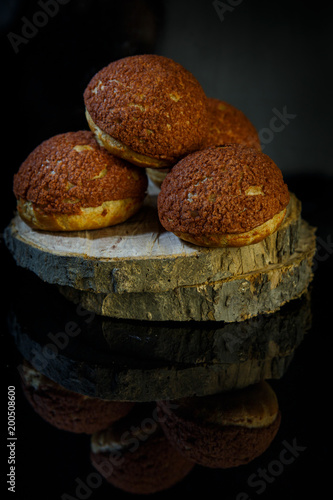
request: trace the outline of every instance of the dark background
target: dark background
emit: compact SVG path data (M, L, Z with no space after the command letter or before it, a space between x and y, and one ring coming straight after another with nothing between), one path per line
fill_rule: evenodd
M42 11L40 3L33 1L2 0L0 4L2 89L1 170L1 232L9 222L15 209L15 202L12 192L12 177L31 150L43 140L57 133L86 128L82 94L93 74L112 60L137 53L158 53L179 61L198 78L207 94L227 101L243 110L265 139L263 130L269 126L275 110L296 115L285 128L266 141L264 152L271 156L281 169L291 190L303 201L303 218L317 227L318 251L312 294L314 316L311 329L301 346L286 376L275 384L284 417L277 439L262 460L236 470L218 471L198 468L176 489L183 494L216 494L225 499L235 499L240 492L247 491L251 498L303 499L303 487L315 497L324 497L331 488L330 466L332 445L331 400L331 373L332 325L331 316L333 265L332 210L333 168L331 156L332 126L332 76L333 7L331 2L274 2L250 0L223 2L229 6L222 21L212 1L158 1L130 0L119 2L108 0L71 0L60 5L56 14L37 18L36 13ZM87 456L89 445L87 438L55 430L36 416L18 392L17 409L18 448L17 498L32 499L46 498L57 499L65 492L75 496L75 477L85 478L92 471ZM7 385L19 385L16 370L19 357L6 328L6 314L22 277L1 240L2 288L1 336L4 372L2 398L5 413ZM271 483L260 496L246 486L246 481L251 473L277 459L284 440L294 441L307 449ZM33 32L28 30L27 43L19 43L16 52L8 35L22 36L25 23L34 19L45 24ZM122 498L127 496L104 485L91 493L90 498ZM5 461L3 471L7 471L5 442L2 437L2 450ZM171 490L157 496L168 498L175 493ZM33 287L25 292L33 293Z

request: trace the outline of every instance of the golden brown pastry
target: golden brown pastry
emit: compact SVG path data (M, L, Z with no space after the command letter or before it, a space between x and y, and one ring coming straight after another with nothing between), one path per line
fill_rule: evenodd
M126 220L139 210L145 197L148 182L145 171L125 161L112 155L99 145L91 131L79 131L59 134L43 142L33 150L22 164L14 177L13 189L17 200L17 210L22 219L34 229L53 231L67 231L97 229L117 224Z
M174 164L178 159L200 148L207 132L208 122L207 101L202 87L192 74L181 65L164 56L146 54L131 56L112 62L101 70L92 78L84 92L84 100L88 124L100 143L112 153L142 167L164 168Z
M258 133L255 127L242 111L228 103L215 98L207 98L207 102L209 125L202 145L200 149L204 149L211 146L215 146L232 143L241 144L261 150L261 147ZM151 181L160 189L162 183L166 176L171 170L171 168L159 169L147 168L147 174Z
M255 127L243 112L230 104L215 98L207 98L209 118L209 125L207 134L203 145L203 149L210 146L214 146L232 143L241 144L261 150L259 135Z
M242 246L258 242L274 232L282 224L290 197L288 188L283 179L281 171L267 155L252 148L235 144L229 144L222 146L212 147L188 155L174 166L163 182L158 198L158 213L160 221L165 229L176 234L179 238L198 245L211 247Z

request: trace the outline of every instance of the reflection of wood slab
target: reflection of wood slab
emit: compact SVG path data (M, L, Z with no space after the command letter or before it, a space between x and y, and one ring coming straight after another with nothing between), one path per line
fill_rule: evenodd
M143 402L197 395L209 395L225 390L241 388L264 379L279 379L284 375L292 361L294 353L311 324L311 316L309 296L288 304L276 313L251 319L240 323L195 322L183 323L159 323L117 320L92 314L64 299L55 288L42 282L36 283L31 294L24 293L27 284L22 281L21 297L14 302L9 318L9 326L19 351L36 369L68 389L81 393L106 399Z
M316 248L314 229L302 220L299 236L294 253L282 263L269 265L262 269L198 285L182 286L164 292L120 293L113 292L105 294L78 290L72 287L61 287L61 292L70 300L76 303L80 303L86 308L104 316L119 318L159 321L171 320L178 321L223 321L228 322L241 321L263 313L268 313L276 311L285 303L300 296L307 290L312 277L312 262Z
M301 216L301 204L293 194L285 220L278 231L261 242L250 246L240 248L212 249L200 247L184 242L173 234L164 230L159 223L156 206L156 195L153 191L147 198L144 206L140 212L125 223L101 230L64 233L55 233L35 231L29 228L17 215L5 231L5 239L8 247L19 265L32 271L47 282L82 290L105 293L140 292L164 293L185 286L193 286L215 282L263 269L269 266L286 262L294 252L298 241Z

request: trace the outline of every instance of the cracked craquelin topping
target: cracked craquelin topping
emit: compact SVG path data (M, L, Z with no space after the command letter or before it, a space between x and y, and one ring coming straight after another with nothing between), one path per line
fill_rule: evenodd
M163 159L173 162L187 154L200 148L207 132L208 120L206 96L200 84L191 73L179 64L164 56L147 55L131 56L115 61L102 69L92 78L84 92L84 100L86 108L95 124L104 132L139 153L155 158Z
M195 234L193 235L239 233L248 231L264 223L283 210L288 205L290 195L280 170L276 165L267 155L256 150L242 145L233 144L208 148L189 155L176 164L163 182L158 198L158 213L162 225L166 230Z
M261 150L261 147L258 133L255 127L243 112L225 101L213 98L207 98L209 118L209 123L208 132L204 144L204 148L215 145L229 144L232 143L241 144Z
M33 150L21 166L14 178L13 188L16 198L26 200L43 209L44 213L53 213L72 214L79 213L82 207L93 207L100 206L103 202L128 198L144 198L147 186L147 177L144 171L110 154L97 143L92 132L88 131L80 131L59 134L43 142Z

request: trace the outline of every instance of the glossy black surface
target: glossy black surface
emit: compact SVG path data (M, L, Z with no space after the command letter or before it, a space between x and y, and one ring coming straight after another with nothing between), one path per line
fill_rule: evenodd
M220 28L230 36L230 47L241 36L243 43L237 45L244 56L230 50L230 57L254 60L253 53L246 52L247 40L256 40L257 65L264 52L263 63L276 60L283 84L277 91L269 77L265 81L260 113L270 119L272 106L288 105L291 113L297 109L300 124L276 137L266 152L283 149L283 160L291 150L293 160L280 165L290 188L303 203L303 217L317 228L318 246L314 278L311 288L311 323L284 376L271 382L277 395L282 413L281 427L273 443L263 455L246 466L224 471L197 466L182 483L170 490L157 494L158 498L171 498L175 493L209 495L229 500L239 499L303 499L305 491L314 498L325 498L331 491L332 424L331 420L332 346L333 218L332 200L333 186L329 139L331 132L331 103L325 106L330 87L327 74L332 15L324 4L296 2L292 11L288 2L274 7L274 17L261 13L262 2L242 2ZM186 52L196 51L178 32L181 27L166 22L159 2L141 2L155 13L127 21L126 7L140 2L116 2L121 22L114 22L114 2L73 1L60 7L59 12L15 54L7 39L8 32L20 33L23 15L30 19L39 8L37 2L2 2L13 8L12 20L2 24L5 61L8 70L3 78L2 104L9 106L8 121L3 133L2 152L10 150L10 159L2 162L1 220L3 229L10 220L15 206L11 192L12 176L29 152L42 140L56 133L85 126L81 97L84 87L94 72L111 59L132 53L153 51L157 40L154 20L156 15L159 36L184 40L179 46L180 57L186 60ZM2 285L1 313L2 393L3 409L7 413L7 387L16 387L16 495L9 492L4 480L1 485L3 497L29 499L89 498L93 499L126 498L130 496L104 482L98 486L86 487L93 471L89 458L90 438L55 429L37 416L22 395L17 368L22 359L8 324L8 318L17 300L17 289L20 288L20 302L32 303L39 287L15 264L1 241ZM206 47L209 24L195 24L190 6L182 21L202 51L218 53L220 40ZM50 315L37 316L32 304L26 314L30 324L39 324L39 334L59 331L61 318L53 308L55 303L49 298ZM4 460L4 471L8 472L7 426L4 421L1 453ZM284 449L289 446L295 450L288 463L283 463ZM259 87L255 73L247 68L247 76L253 75L248 88ZM272 40L265 38L267 27L282 35ZM288 79L293 89L301 89L296 100L288 93ZM289 50L285 43L286 38L293 41L297 50ZM239 67L234 80L243 79ZM106 353L101 343L97 346L104 357ZM247 108L255 116L255 104ZM234 98L240 84L234 84ZM311 151L308 162L304 151ZM107 22L106 11L112 20Z
M301 186L301 179L290 180L290 184L304 199L304 214L310 222L318 227L318 257L315 261L315 274L311 289L311 303L312 321L306 334L298 346L286 373L278 380L270 381L278 397L282 415L281 427L271 446L262 456L245 466L229 470L212 470L198 466L175 488L183 493L193 493L198 490L203 494L207 491L222 493L229 499L237 498L238 493L247 492L250 498L257 498L259 486L255 487L248 484L249 478L261 468L273 471L277 476L267 475L275 481L266 481L265 491L260 494L260 498L300 498L299 489L302 484L316 492L324 491L329 482L330 453L332 441L332 432L330 424L330 401L332 335L331 312L331 287L333 260L329 250L332 209L329 197L318 196L314 198L313 193L318 191L324 180L313 178L308 185ZM54 428L36 415L21 393L17 368L22 359L6 322L17 297L16 288L22 284L19 296L28 298L23 309L39 295L40 287L34 276L27 280L26 271L17 269L6 249L2 248L2 260L11 277L6 279L6 296L3 303L2 330L4 379L3 398L6 399L6 387L13 384L16 388L17 476L17 493L20 498L60 498L64 492L76 497L77 477L84 481L93 470L89 458L90 441L88 436L76 435ZM36 315L35 308L31 307L25 323L39 326L34 332L39 338L44 328L46 342L48 333L60 331L61 317L65 313ZM282 468L277 462L286 442L299 446L296 459ZM127 497L125 493L117 490L104 483L97 488L92 488L92 498L103 498L110 493L117 498ZM97 348L104 358L107 354L99 337ZM58 302L51 300L54 291L50 292L49 310ZM162 498L169 498L170 492L156 494ZM58 318L52 323L52 316ZM42 300L47 302L47 295ZM331 186L326 182L327 189Z
M119 320L100 316L66 300L55 286L44 283L29 271L24 270L21 274L22 289L15 292L15 297L8 313L8 328L20 354L40 372L68 389L87 395L105 399L143 402L192 396L203 396L227 390L238 389L263 379L280 379L287 370L298 348L312 325L311 292L292 302L273 314L255 317L240 323L206 322L152 322ZM24 291L30 287L34 290L33 294L26 295Z

